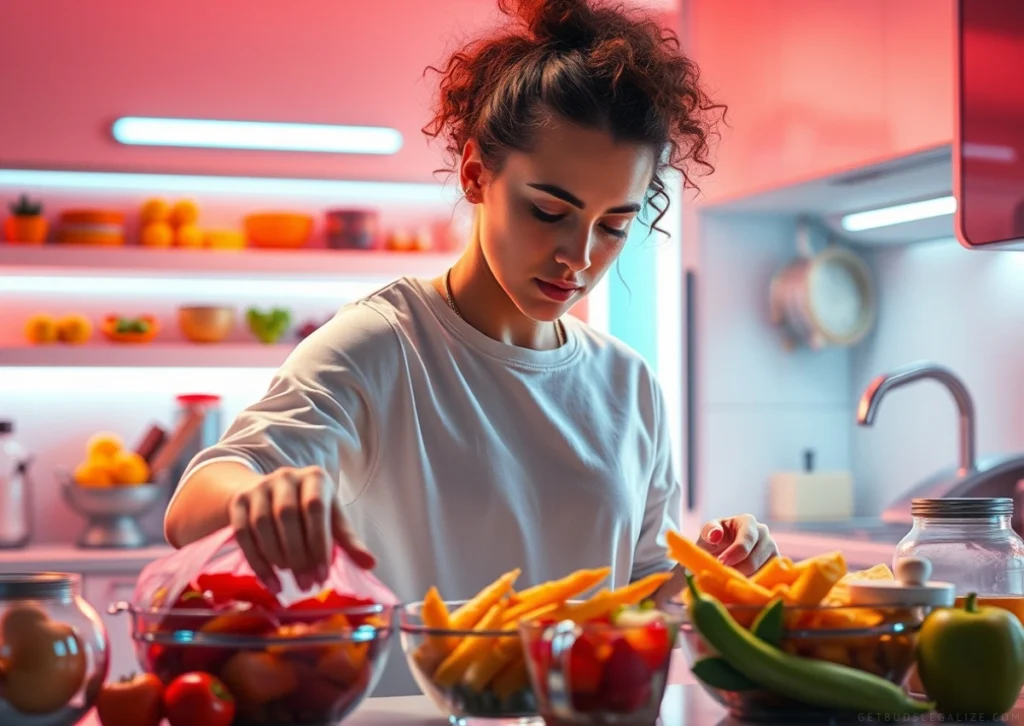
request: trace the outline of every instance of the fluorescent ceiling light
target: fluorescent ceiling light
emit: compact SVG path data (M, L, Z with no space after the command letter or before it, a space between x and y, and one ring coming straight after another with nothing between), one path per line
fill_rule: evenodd
M394 154L401 149L403 141L401 133L393 128L296 123L131 117L123 117L114 122L112 132L115 139L122 144L137 145L218 148L272 150L387 155Z
M169 395L193 391L204 392L213 391L225 395L261 396L277 370L273 368L132 367L85 367L13 366L0 368L0 392L12 396L23 394L85 394L92 395L108 393L150 395L165 392Z
M145 277L111 276L107 277L60 275L19 275L3 274L0 278L0 293L90 295L102 296L119 295L161 295L214 300L240 298L256 300L266 297L268 293L281 297L343 301L353 300L371 293L382 284L393 279L394 275L357 281L349 280L310 280L270 278L250 279L184 276L180 277Z
M453 202L456 197L455 186L446 187L438 184L257 177L212 176L107 172L94 172L0 169L0 187L111 190L120 190L136 192L183 193L212 193L285 197L321 197L339 201L362 201L373 202L398 201L436 204Z
M849 214L844 216L841 221L841 225L845 231L857 232L942 216L955 214L957 206L956 199L952 196L938 198Z

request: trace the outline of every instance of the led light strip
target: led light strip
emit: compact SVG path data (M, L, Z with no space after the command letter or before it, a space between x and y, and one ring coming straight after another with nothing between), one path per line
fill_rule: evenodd
M950 196L938 198L849 214L842 217L841 224L844 230L851 232L858 232L915 221L954 214L957 208L956 197Z
M133 192L184 193L196 194L207 193L288 197L323 197L338 201L363 201L375 203L397 201L431 204L452 204L457 197L457 185L416 183L253 177L133 173L125 172L96 172L0 169L0 187L66 189L116 190Z
M359 281L345 280L254 279L176 277L92 277L84 276L0 275L0 293L83 295L166 296L212 299L238 297L258 299L269 295L291 298L348 300L364 296L391 280L394 276L381 276L376 280L368 275Z
M134 117L124 117L114 121L111 134L120 144L135 145L270 150L385 155L396 154L403 146L402 134L393 128L299 123Z
M13 366L0 369L0 393L9 396L44 393L48 395L69 394L93 396L111 394L157 395L190 392L212 392L223 395L262 395L277 370L273 368L132 367L49 367Z

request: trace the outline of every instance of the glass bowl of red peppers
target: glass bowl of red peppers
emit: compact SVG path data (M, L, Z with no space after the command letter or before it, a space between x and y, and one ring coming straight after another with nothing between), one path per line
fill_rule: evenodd
M611 726L651 726L657 722L667 683L672 652L679 630L680 619L677 614L661 611L646 604L636 607L624 607L610 615L584 622L540 620L519 623L523 646L540 714L548 726L561 726L567 724L607 724Z
M235 702L235 726L284 722L296 726L327 726L337 724L350 714L374 688L385 665L393 622L393 607L329 590L284 607L254 575L200 574L168 607L156 606L143 609L125 602L112 606L111 612L127 612L131 618L131 632L140 666L167 685L185 673L206 673L220 680Z

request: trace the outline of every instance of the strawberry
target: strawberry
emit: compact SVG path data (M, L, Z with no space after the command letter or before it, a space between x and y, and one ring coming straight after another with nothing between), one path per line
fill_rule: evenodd
M604 709L615 712L629 713L642 708L650 701L652 694L652 670L641 655L630 644L624 637L615 637L611 647L611 652L604 666L600 689Z

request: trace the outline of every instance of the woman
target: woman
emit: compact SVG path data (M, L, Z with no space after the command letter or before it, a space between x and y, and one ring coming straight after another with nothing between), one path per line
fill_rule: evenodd
M468 248L451 270L434 280L402 279L340 310L332 321L302 343L275 376L266 395L236 418L221 442L193 460L167 512L166 535L178 547L230 524L255 572L276 588L274 569L291 570L304 588L323 580L333 540L361 566L373 568L404 602L419 599L434 584L447 599L469 598L502 572L521 567L518 588L561 577L578 568L611 566L611 587L673 566L665 554L664 532L679 525L682 498L673 472L663 393L639 355L565 313L588 294L614 263L639 212L649 203L662 212L667 204L663 176L672 166L689 181L693 167L706 166L714 107L698 84L698 70L654 22L576 0L503 0L511 25L454 54L442 70L437 111L425 132L443 139L467 202L475 206L474 232ZM748 514L706 524L701 542L727 563L752 573L777 551L765 527ZM663 595L679 589L679 577L671 579ZM404 690L394 682L377 692Z

